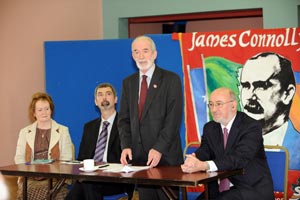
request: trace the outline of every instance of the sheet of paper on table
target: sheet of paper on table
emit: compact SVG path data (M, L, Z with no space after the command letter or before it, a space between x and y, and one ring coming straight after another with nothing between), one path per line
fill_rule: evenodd
M102 169L105 172L111 172L118 173L123 172L127 173L131 172L135 172L148 169L151 167L149 166L137 166L125 165L125 166L121 164L115 163L109 163L109 165Z

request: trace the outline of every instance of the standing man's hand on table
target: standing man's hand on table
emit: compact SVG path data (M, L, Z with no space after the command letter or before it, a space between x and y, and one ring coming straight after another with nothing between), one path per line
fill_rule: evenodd
M122 149L124 150L122 151L120 160L121 164L126 165L129 163L127 162L132 160L132 152L130 148L124 148L126 149Z
M158 164L162 156L162 154L158 151L154 149L151 149L148 154L148 158L147 165L151 167L156 167Z

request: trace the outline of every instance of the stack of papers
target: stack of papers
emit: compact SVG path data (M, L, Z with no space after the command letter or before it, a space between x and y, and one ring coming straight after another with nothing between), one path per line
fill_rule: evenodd
M151 167L149 166L137 166L125 165L125 166L121 164L113 163L109 163L109 165L104 168L103 169L104 172L108 172L119 173L123 172L127 173L131 172L135 172L148 169Z

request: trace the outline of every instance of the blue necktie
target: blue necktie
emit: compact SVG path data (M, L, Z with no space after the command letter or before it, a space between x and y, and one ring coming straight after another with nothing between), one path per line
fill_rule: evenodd
M102 162L103 160L104 153L106 145L108 132L107 128L109 124L109 122L105 121L103 123L102 130L98 137L97 143L95 151L94 160L97 162Z

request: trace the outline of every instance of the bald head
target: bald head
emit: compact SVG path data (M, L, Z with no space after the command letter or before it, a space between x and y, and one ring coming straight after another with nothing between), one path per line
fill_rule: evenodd
M237 112L237 104L236 97L233 91L228 88L218 88L211 93L209 103L209 108L211 113L213 117L213 120L224 125L225 126L229 123L236 114Z

